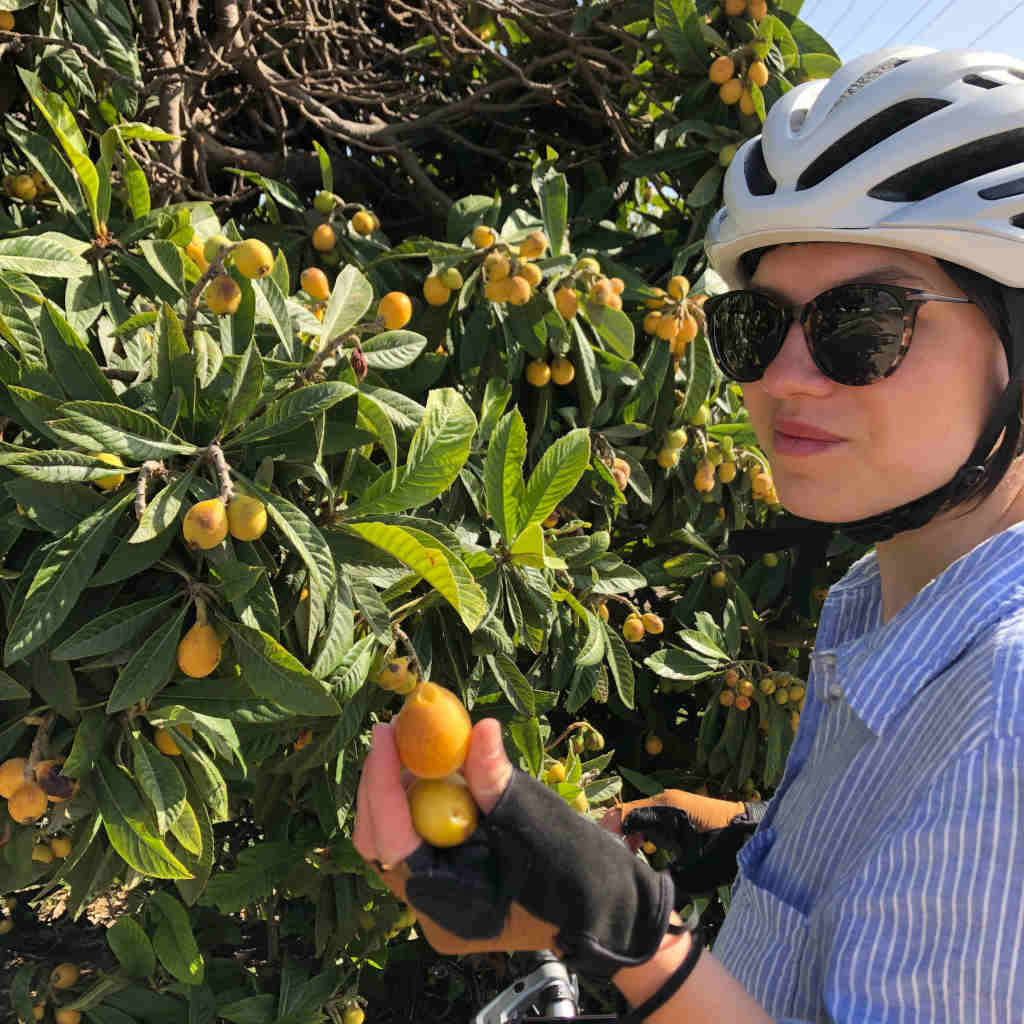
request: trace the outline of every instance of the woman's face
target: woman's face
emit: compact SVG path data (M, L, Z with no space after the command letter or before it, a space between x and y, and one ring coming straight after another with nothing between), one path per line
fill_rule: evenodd
M799 323L792 323L782 348L760 381L743 384L745 402L759 440L770 461L777 492L785 509L801 517L829 522L855 521L901 505L947 483L971 452L1008 377L1004 351L997 333L974 304L929 302L920 305L910 350L892 375L868 386L852 387L834 383L813 364ZM900 250L857 244L828 242L780 245L763 255L751 285L793 305L804 303L827 289L854 280L903 285L951 297L964 297L933 258ZM794 439L818 431L837 439L818 443Z

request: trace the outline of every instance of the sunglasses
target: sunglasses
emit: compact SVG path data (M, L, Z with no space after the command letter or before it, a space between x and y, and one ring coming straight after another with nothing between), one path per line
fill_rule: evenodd
M894 373L909 349L917 312L922 303L933 301L965 303L970 299L943 296L894 284L841 284L822 293L802 305L787 306L760 292L748 290L731 291L709 298L703 306L707 335L715 358L724 373L738 382L757 382L780 351L793 321L800 323L812 358L819 370L830 379L845 386L866 386Z

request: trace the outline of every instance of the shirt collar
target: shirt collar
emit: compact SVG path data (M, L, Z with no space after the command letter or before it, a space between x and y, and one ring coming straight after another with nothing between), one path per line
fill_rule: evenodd
M986 540L950 565L916 594L889 622L882 624L881 580L875 552L864 555L830 591L822 611L812 661L814 693L821 701L841 695L864 723L877 734L929 681L959 657L984 630L1005 616L1008 608L1024 605L1024 523L1019 523Z

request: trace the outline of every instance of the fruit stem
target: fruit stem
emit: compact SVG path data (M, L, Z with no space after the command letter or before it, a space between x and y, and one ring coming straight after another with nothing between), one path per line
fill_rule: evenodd
M156 460L146 460L141 467L136 483L136 495L134 503L134 509L137 520L141 520L146 510L147 500L147 486L150 479L155 476L166 477L167 471L163 463Z
M556 747L574 731L581 729L585 729L589 727L588 723L580 721L581 722L575 722L570 725L553 741L544 748L545 753L552 750Z
M416 651L410 639L406 633L397 623L392 623L392 632L408 656L410 666L415 673L417 679L421 679L423 675L422 667L417 656Z
M218 443L214 442L209 445L207 452L215 467L220 485L220 499L226 506L233 499L234 491L230 475L230 470L222 449Z
M23 772L26 779L33 779L35 766L44 758L44 752L48 749L49 741L49 732L57 717L52 711L43 716L43 721L37 728L29 756Z
M316 376L324 362L333 355L349 340L358 346L359 336L354 332L348 332L334 338L326 345L318 351L307 367L298 372L297 376L300 383L311 381Z
M197 622L200 626L204 626L208 625L208 614L205 600L197 594L193 596L196 610L196 616Z

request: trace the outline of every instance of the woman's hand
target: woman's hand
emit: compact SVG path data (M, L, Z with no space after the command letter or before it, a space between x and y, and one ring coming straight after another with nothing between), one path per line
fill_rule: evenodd
M616 835L624 835L622 824L631 812L640 808L668 806L685 812L696 831L703 832L728 826L734 817L744 812L745 804L738 801L728 801L707 797L677 789L668 789L654 796L622 804L609 810L601 820L600 826ZM641 844L644 838L638 833L627 833L626 838L635 851Z
M383 880L399 899L406 901L406 884L410 871L405 861L424 843L413 827L405 791L412 778L400 765L391 725L380 724L374 727L370 752L367 756L357 794L357 812L352 841L365 861L385 865L380 873ZM464 939L443 928L422 913L418 914L419 925L427 941L440 953L453 954L499 950L534 950L554 948L554 926L527 913L521 905L514 903L510 908L507 926L498 936L486 939ZM485 719L474 725L463 773L471 793L482 814L490 813L512 778L513 767L504 750L500 725L495 719Z

